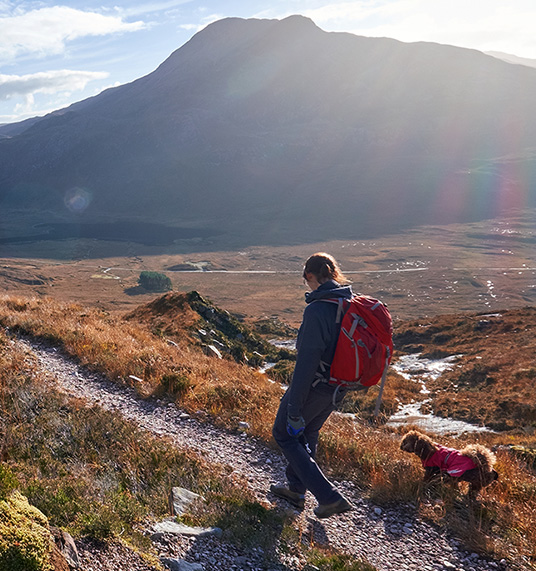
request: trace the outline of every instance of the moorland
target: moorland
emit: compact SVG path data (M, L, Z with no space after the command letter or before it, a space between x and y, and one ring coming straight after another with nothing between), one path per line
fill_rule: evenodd
M395 360L407 352L437 358L458 354L457 366L427 386L433 395L429 407L436 415L461 419L496 431L442 437L446 443L457 447L475 440L495 448L501 481L483 492L476 503L468 503L462 488L421 489L418 466L398 450L393 436L400 432L382 424L401 405L424 398L418 384L390 370L379 424L370 424L376 393L347 400L344 411L352 416L330 420L322 440L320 459L332 476L348 478L379 503L417 501L421 516L453 533L473 549L526 569L534 564L536 538L534 453L536 420L534 382L536 271L532 212L508 218L461 225L422 228L366 241L314 243L284 248L253 247L238 251L210 249L206 244L176 244L166 250L121 243L129 256L116 256L118 244L83 240L33 243L29 258L29 244L5 245L0 275L5 293L0 304L2 332L2 393L4 444L1 480L3 493L17 487L55 523L78 536L117 537L117 530L133 528L123 539L151 553L141 536L133 532L140 522L165 512L164 489L170 485L167 474L154 468L166 458L191 486L193 469L217 506L210 514L198 515L194 523L213 523L223 515L249 522L252 498L237 500L237 489L223 489L198 462L156 445L155 452L143 451L153 443L136 444L136 453L128 458L135 434L114 442L114 457L95 464L95 447L109 446L106 415L81 413L80 404L69 405L42 395L43 388L32 387L20 356L10 348L9 337L20 333L43 339L117 383L131 385L144 398L167 398L191 414L204 409L208 422L236 431L238 419L247 421L250 433L271 445L270 427L280 391L255 369L268 339L292 337L300 320L305 289L300 279L303 260L315 250L328 250L338 258L357 290L386 300L395 320ZM220 348L225 346L229 327L253 345L230 345L222 360L206 357L199 331L216 331ZM137 283L140 271L147 269L161 271L172 279L173 293L144 292ZM293 360L287 351L274 357L280 360L280 381L288 382ZM126 470L114 489L105 492L106 471ZM261 513L266 525L287 526L269 510ZM94 441L88 450L84 438L90 425ZM61 443L52 436L62 418ZM36 425L35 403L45 411ZM127 435L131 429L117 425L117 433ZM359 439L355 437L354 422L360 424ZM321 569L338 569L333 561ZM362 569L347 561L345 569ZM219 315L219 321L211 321L206 315ZM37 466L31 458L43 456ZM79 253L70 260L65 253Z
M331 418L323 437L319 457L329 474L350 480L363 494L385 503L415 502L420 516L495 560L503 558L512 569L534 567L536 538L534 307L536 299L534 105L536 71L476 51L422 42L415 44L322 31L307 18L293 16L280 21L229 18L207 26L147 76L40 118L0 127L0 289L0 435L0 510L21 491L50 521L79 537L118 538L155 557L140 530L147 521L165 513L171 468L178 481L210 497L212 509L187 521L212 525L224 516L239 543L245 530L256 531L249 540L275 543L324 570L364 571L368 566L325 551L319 560L302 540L298 524L270 506L261 506L242 488L219 476L222 470L145 434L121 417L58 394L40 380L34 361L14 343L20 334L51 344L58 352L115 383L131 386L143 398L174 402L190 415L201 411L211 425L235 432L238 418L247 423L249 435L271 445L270 426L282 388L257 370L262 360L278 361L270 374L288 383L294 358L290 351L275 351L268 340L293 338L303 310L302 262L315 250L333 253L357 290L386 301L394 317L396 359L406 354L456 358L453 368L427 384L426 407L436 415L465 420L488 430L443 437L453 447L476 440L495 448L500 479L471 503L462 489L420 487L420 467L397 448L398 429L383 424L396 409L412 401L424 401L420 383L390 370L379 423L370 420L375 394L347 399L344 414ZM172 281L172 294L145 291L137 282L142 271L162 272ZM46 569L46 537L41 535L33 561L31 569ZM207 336L219 347L222 358L207 356ZM0 553L15 553L1 530ZM18 568L31 570L26 559Z
M388 305L395 320L427 317L433 315L463 312L488 312L531 305L536 301L536 265L534 257L536 210L521 210L506 217L470 223L420 227L394 234L369 239L316 242L312 239L292 246L269 247L253 246L234 250L228 242L209 238L202 240L178 240L164 246L129 242L78 238L3 244L0 250L0 286L3 291L51 297L62 301L75 300L111 311L126 311L152 299L154 295L137 287L140 271L147 270L162 272L169 276L176 291L196 290L218 305L247 320L276 317L294 326L300 323L305 289L301 276L304 260L314 251L327 251L335 255L356 290L380 298Z

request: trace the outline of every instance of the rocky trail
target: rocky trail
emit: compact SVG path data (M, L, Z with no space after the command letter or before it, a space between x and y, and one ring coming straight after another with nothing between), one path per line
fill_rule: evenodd
M284 461L280 454L244 433L233 433L221 430L188 415L172 404L139 399L132 390L120 387L86 370L54 348L31 339L15 339L11 341L24 348L38 378L70 396L85 399L88 405L97 405L109 410L118 412L148 432L169 438L181 449L187 449L199 455L208 462L227 465L233 473L245 480L257 499L264 503L279 504L287 510L288 505L268 492L270 483L284 482ZM416 506L405 504L388 508L376 506L367 499L349 482L337 482L338 487L355 506L353 511L320 521L313 515L314 498L308 496L305 510L295 519L304 537L342 552L368 561L381 571L505 571L513 569L506 561L491 561L464 549L458 541L418 517ZM294 571L304 567L295 556L280 553L278 562L267 564L260 548L245 553L216 536L200 536L159 534L155 539L160 557L191 562L176 569ZM78 545L83 570L88 571L148 571L154 569L120 544L105 547L80 541Z

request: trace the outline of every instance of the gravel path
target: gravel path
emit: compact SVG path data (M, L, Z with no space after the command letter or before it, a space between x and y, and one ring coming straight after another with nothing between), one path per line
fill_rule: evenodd
M108 410L120 411L125 417L144 429L155 434L170 437L180 449L188 448L211 462L230 466L238 474L246 478L249 486L257 498L264 502L279 503L277 499L267 491L271 482L284 482L284 461L279 453L243 433L229 433L201 423L173 405L138 399L132 390L119 387L79 366L56 349L32 340L20 339L11 341L22 346L37 363L36 375L70 396L86 399L88 405L96 404ZM337 482L338 487L356 507L350 512L320 521L313 515L314 499L308 496L306 508L296 521L306 537L314 537L316 542L333 547L340 551L368 561L382 571L437 571L446 570L469 571L509 571L515 568L503 561L490 561L465 550L457 541L419 518L414 505L403 505L390 508L379 508L366 499L348 482ZM244 554L217 538L166 537L157 544L161 557L183 558L202 565L205 570L301 569L300 562L289 556L281 557L281 564L267 568L260 550ZM122 566L107 564L115 558L108 556L99 557L99 553L85 545L80 545L84 571L131 569L148 570L152 568L141 563ZM280 505L289 508L283 500Z

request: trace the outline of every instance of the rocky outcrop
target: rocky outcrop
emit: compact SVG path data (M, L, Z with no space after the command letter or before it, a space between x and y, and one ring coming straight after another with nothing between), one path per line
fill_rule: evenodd
M189 505L196 501L205 501L202 496L191 491L180 487L173 487L169 495L169 505L171 514L175 516L180 516L185 513Z
M74 540L70 534L65 531L55 527L51 527L50 529L55 541L55 545L70 568L77 569L80 567L80 561L78 551Z

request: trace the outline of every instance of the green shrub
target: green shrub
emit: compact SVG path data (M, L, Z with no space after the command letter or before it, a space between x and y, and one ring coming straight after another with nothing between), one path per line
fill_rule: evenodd
M75 527L82 536L87 536L102 541L108 539L121 532L121 521L119 515L114 513L113 509L106 506L95 503L92 510L79 515L75 524Z
M372 565L366 562L358 560L351 556L338 554L325 554L318 550L313 550L310 559L311 563L317 567L321 571L376 571L376 568Z
M50 571L49 555L52 540L46 517L34 507L29 505L28 500L18 492L14 492L8 499L0 501L0 571Z
M2 463L0 466L0 500L4 500L17 488L19 484L17 479L10 468L6 465Z
M89 504L85 499L88 495L88 486L65 474L57 478L47 477L42 473L40 478L29 481L24 488L24 492L31 502L44 513L46 513L51 522L58 526L69 526L76 514L89 510ZM52 464L51 459L47 458L48 462ZM57 463L54 468L58 468Z
M269 377L281 383L290 385L292 378L295 365L295 362L287 360L282 360L277 363L269 369L267 373Z
M179 400L186 394L189 389L193 386L188 376L182 373L170 373L162 377L158 386L152 395L158 398L164 395L169 395Z
M251 354L247 355L247 361L249 366L254 368L258 368L262 366L264 362L264 360L263 356L255 352Z
M142 271L139 276L138 283L140 286L149 291L159 292L163 292L168 291L172 289L172 284L170 278L164 274L152 271Z

